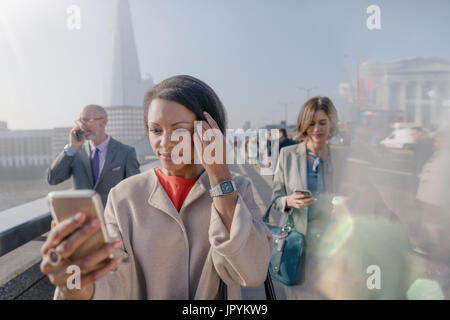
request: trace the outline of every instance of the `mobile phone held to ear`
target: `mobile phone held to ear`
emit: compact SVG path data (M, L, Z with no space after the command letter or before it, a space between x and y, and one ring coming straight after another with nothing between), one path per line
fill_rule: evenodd
M303 194L305 198L310 198L312 197L312 193L308 190L296 190L293 192L297 193L301 193Z
M96 218L98 218L101 227L93 234L71 255L70 260L78 260L98 250L111 240L107 232L103 214L104 212L103 204L101 198L98 193L93 190L69 190L65 191L54 191L47 194L53 220L58 224L67 219L72 218L76 213L83 212L86 216L84 225ZM101 264L107 264L106 260Z
M80 129L76 131L75 134L78 141L81 141L81 138L84 133L84 131Z

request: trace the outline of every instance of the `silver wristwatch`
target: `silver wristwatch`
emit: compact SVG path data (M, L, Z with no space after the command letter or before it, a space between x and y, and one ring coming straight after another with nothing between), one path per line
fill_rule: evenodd
M234 182L235 181L230 180L229 181L225 181L217 185L209 190L210 196L212 197L230 194L236 190L236 186Z

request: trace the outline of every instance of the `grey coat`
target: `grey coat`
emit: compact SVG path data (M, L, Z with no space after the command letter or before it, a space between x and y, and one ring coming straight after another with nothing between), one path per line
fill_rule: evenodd
M308 190L307 177L307 162L306 146L304 142L294 145L285 147L281 149L279 158L273 181L272 190L272 199L279 197L274 206L281 212L285 212L286 208L286 198L297 190ZM344 154L336 150L330 149L329 158L330 156L329 164L332 170L332 184L331 188L333 194L338 191L341 181L343 169L343 161ZM306 235L308 225L307 208L294 209L294 223L297 231ZM284 213L280 220L280 225L284 225L288 216Z
M298 279L306 279L293 286L284 286L286 297L288 299L302 300L309 299L323 299L323 295L314 287L314 273L317 269L314 260L309 258L314 249L313 243L315 234L307 231L323 227L324 223L328 223L332 209L331 199L334 194L338 193L342 178L344 153L330 148L328 165L332 171L331 176L331 186L327 186L330 192L320 195L317 203L325 214L313 220L308 221L308 208L293 209L293 218L296 231L305 235L306 241L306 255L304 255L297 272ZM279 225L284 226L288 216L285 211L286 207L286 198L297 190L308 190L307 177L307 163L306 144L303 142L296 145L286 147L281 150L272 186L273 190L272 199L281 196L275 203L275 207L282 212Z
M49 185L56 185L68 179L72 176L74 189L91 189L97 191L100 195L105 206L108 195L111 188L127 177L140 173L135 149L112 138L109 143L104 165L96 184L94 186L91 167L89 144L86 143L73 157L68 156L62 151L56 158L48 170L47 178Z

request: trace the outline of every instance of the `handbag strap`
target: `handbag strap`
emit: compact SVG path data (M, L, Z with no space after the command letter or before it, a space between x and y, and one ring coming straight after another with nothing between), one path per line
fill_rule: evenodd
M275 291L270 273L268 271L267 276L267 277L264 283L265 290L266 296L266 300L277 300Z
M284 227L290 227L291 229L295 229L295 225L293 219L293 208L290 208L286 214L288 215L288 218ZM269 221L270 212L272 207L275 203L278 198L282 197L283 196L278 196L272 200L265 213L263 217L263 222L268 223Z
M265 290L266 300L277 300L276 295L271 277L269 272L268 271L267 276L264 285ZM227 297L227 286L223 281L223 280L219 278L220 281L219 286L219 299L222 300L228 300Z
M219 279L220 280L219 285L219 300L228 300L227 297L228 297L227 286L220 277Z

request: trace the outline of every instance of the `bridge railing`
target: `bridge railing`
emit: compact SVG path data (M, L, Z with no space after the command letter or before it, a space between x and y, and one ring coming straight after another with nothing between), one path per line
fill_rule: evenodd
M28 203L0 212L0 257L15 249L35 239L50 230L51 214L49 209L47 197L44 197Z

